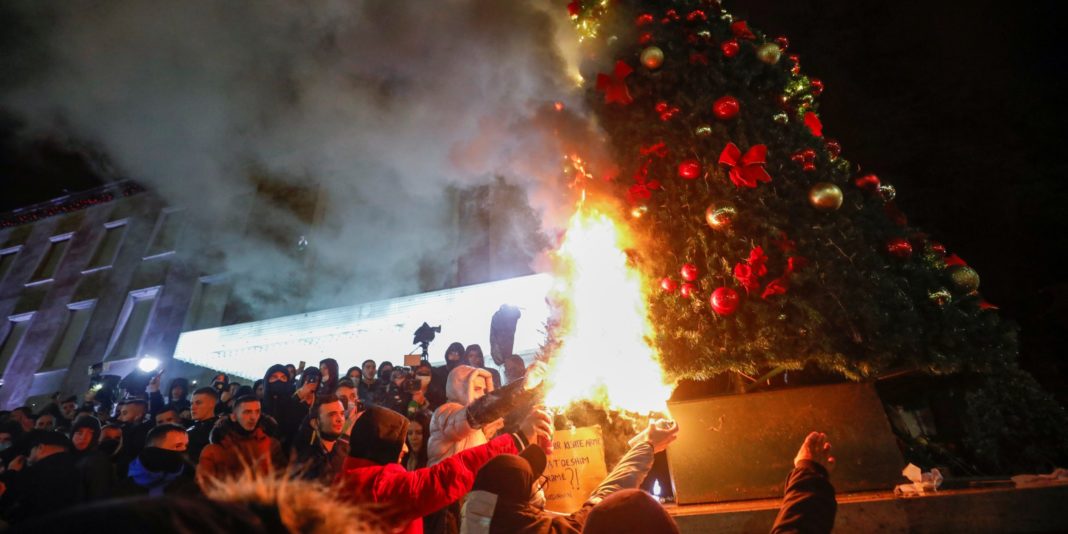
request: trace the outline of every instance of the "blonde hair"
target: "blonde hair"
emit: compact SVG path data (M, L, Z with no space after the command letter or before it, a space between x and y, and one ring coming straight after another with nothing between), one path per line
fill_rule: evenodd
M382 533L391 531L387 517L374 505L364 505L356 504L343 497L336 486L328 486L316 481L302 479L276 472L260 473L246 467L238 476L206 480L202 485L206 496L215 501L235 504L254 505L276 509L281 522L291 533L312 534L342 533L351 534Z

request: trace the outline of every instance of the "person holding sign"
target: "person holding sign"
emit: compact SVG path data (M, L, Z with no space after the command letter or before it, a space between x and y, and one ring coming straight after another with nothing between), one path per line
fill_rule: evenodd
M654 454L664 450L677 438L678 426L650 423L648 429L639 434L633 445L577 512L564 516L547 512L534 506L531 499L545 483L542 475L547 462L544 452L538 447L529 447L520 455L501 455L489 461L479 472L463 507L461 534L485 534L506 533L529 534L580 534L588 516L594 506L615 492L638 487L652 466Z

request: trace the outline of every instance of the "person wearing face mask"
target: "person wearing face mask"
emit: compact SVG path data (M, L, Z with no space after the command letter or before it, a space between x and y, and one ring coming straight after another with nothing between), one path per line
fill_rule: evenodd
M540 446L530 446L519 455L500 455L489 462L478 472L461 514L463 532L474 534L506 533L527 534L579 534L591 510L606 497L618 491L638 487L652 466L654 453L665 450L677 437L678 426L663 430L650 422L645 439L631 447L578 511L567 516L546 512L534 503L544 481L542 475L547 463L544 451Z
M344 407L339 399L334 395L319 396L309 413L301 429L300 437L295 445L297 463L292 470L301 478L319 480L326 484L330 484L339 472L348 455L349 447L347 439L343 439L342 434L345 423Z
M98 447L109 459L113 464L117 464L117 459L123 448L123 435L121 426L114 424L105 424L101 429Z
M71 428L72 453L83 483L83 496L86 501L95 501L110 497L115 478L112 464L107 454L99 449L98 444L101 433L101 426L99 420L91 416L82 416L77 418Z
M456 367L462 364L464 353L464 347L462 343L454 342L447 347L445 354L445 365L439 366L432 369L431 381L426 394L432 412L447 401L446 388L449 373Z
M117 420L122 428L123 434L122 443L125 444L114 459L116 466L116 473L120 474L126 472L130 464L144 446L146 435L153 425L145 420L148 404L146 400L134 398L125 400L119 403Z
M0 498L0 514L10 523L15 524L29 518L79 504L82 498L78 471L71 451L71 442L67 437L57 431L33 430L26 437L26 445L29 451L28 456L15 458L2 478L4 491Z
M273 418L277 423L277 432L272 435L281 441L284 450L288 452L292 437L296 434L303 419L307 413L309 405L303 403L294 396L297 387L291 382L285 366L277 364L270 367L267 371L264 378L265 384L264 397L262 401L262 407L263 413Z
M9 420L0 425L0 465L6 466L17 454L17 450L12 448L17 440L23 434L22 425L15 421Z
M485 370L490 373L493 379L493 384L495 389L500 389L502 384L500 374L496 369L486 368L484 355L480 345L476 344L471 344L465 350L464 364L477 368Z
M321 377L319 389L317 394L321 396L330 395L335 393L337 385L339 381L339 366L336 360L330 358L319 361L319 372Z
M187 463L185 456L189 441L186 432L181 426L173 424L163 424L153 428L148 434L145 448L130 465L128 475L117 487L115 493L117 497L152 496L193 496L199 493L196 483L189 477L182 475L191 468Z
M345 416L345 423L342 430L342 435L347 438L353 425L364 409L362 403L358 398L356 385L347 379L342 379L338 384L336 391L336 395L343 405Z
M372 389L372 399L376 404L381 397L382 398L391 381L393 369L393 364L388 361L383 361L378 367L377 379Z
M363 375L361 367L357 366L353 366L348 369L344 378L349 380L354 385L358 384L362 379Z

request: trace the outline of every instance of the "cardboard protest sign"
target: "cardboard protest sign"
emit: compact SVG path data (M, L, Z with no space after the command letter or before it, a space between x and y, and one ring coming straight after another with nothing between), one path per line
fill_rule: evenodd
M553 454L549 457L544 474L548 478L544 490L547 509L556 512L569 513L576 512L607 475L601 426L591 426L567 430L556 430L553 440Z

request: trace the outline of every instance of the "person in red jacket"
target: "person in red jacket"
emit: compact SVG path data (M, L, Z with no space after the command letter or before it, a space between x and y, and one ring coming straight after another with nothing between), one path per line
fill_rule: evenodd
M368 409L356 422L351 432L349 456L336 480L342 494L356 502L373 502L382 506L405 534L419 534L423 532L422 517L464 497L470 490L477 472L487 461L500 454L516 454L540 436L551 440L551 418L546 412L535 410L522 422L519 433L499 435L485 444L462 451L431 467L408 471L398 463L406 450L407 418L390 410L376 406Z
M273 470L284 466L284 458L279 440L271 437L277 425L273 419L261 412L261 401L251 394L236 399L233 413L229 417L220 419L210 434L210 444L205 447L200 455L196 473L197 482L206 490L215 480L231 478L239 475L249 469L262 473L269 473Z

